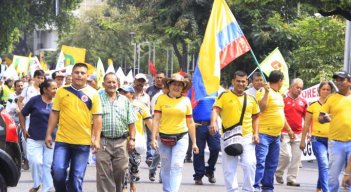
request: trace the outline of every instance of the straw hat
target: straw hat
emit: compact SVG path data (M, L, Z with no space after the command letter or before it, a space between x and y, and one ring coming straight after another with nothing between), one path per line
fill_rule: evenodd
M166 78L165 81L166 86L169 87L171 83L175 81L183 83L183 92L185 92L189 90L192 84L191 83L189 79L185 79L182 75L178 74L173 74L170 78Z

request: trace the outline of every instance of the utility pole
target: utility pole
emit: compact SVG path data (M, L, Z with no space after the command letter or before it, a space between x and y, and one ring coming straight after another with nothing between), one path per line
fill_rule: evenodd
M345 42L344 59L344 70L350 73L351 71L350 55L351 53L351 22L347 20L346 21L345 38Z

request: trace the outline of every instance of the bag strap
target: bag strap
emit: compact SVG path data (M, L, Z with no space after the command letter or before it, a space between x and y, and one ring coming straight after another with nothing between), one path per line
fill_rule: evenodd
M84 93L83 91L79 91L74 89L70 86L68 87L64 87L64 89L70 92L78 97L79 99L80 100L86 105L89 110L91 110L92 106L92 101L89 97L89 96Z
M240 119L238 123L226 129L224 129L223 123L222 126L222 131L223 133L227 131L231 130L237 126L240 125L242 125L243 120L246 109L247 101L247 96L245 92L244 93L244 99L243 104L242 111Z

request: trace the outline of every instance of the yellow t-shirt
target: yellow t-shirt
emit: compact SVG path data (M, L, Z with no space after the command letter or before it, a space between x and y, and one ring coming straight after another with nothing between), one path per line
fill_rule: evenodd
M52 110L59 112L59 128L56 137L56 141L72 144L87 145L91 145L92 116L94 114L101 114L101 109L99 96L96 90L87 85L84 89L77 90L69 85L67 85L58 89L54 99ZM71 92L64 88L73 88L74 91L81 91L87 95L79 98ZM88 98L86 96L88 96L91 100L91 109L89 110L87 106L83 101L87 102Z
M321 111L322 105L319 101L314 101L316 102L313 102L308 106L307 111L308 113L312 114L312 135L315 136L328 138L329 132L329 123L321 124L318 119L320 111Z
M333 140L344 141L351 141L351 122L350 118L351 110L351 95L345 96L342 95L338 93L333 93L328 97L326 101L322 106L321 112L330 114L331 118L330 126L329 131L329 139Z
M148 107L146 107L146 105L141 102L137 100L133 100L132 104L137 116L137 121L135 122L136 132L137 130L139 134L144 135L145 135L144 126L144 120L150 119L151 117L150 111Z
M284 101L282 95L271 88L270 89L268 96L267 105L266 109L262 112L261 111L259 122L259 133L266 134L272 136L276 136L280 135L285 123L284 106ZM265 89L260 89L256 94L256 98L258 102L262 99L265 93Z
M183 133L188 131L188 128L186 122L186 118L192 118L192 110L191 103L188 97L184 97L184 96L177 98L172 98L165 94L161 94L158 98L155 105L154 113L161 113L161 118L160 122L159 131L160 133L169 134L174 134Z
M231 91L227 91L222 93L222 94L218 96L213 106L214 107L216 107L220 109L220 114L222 121L222 122L224 129L228 128L239 123L242 112L242 108L244 103L244 96L238 96ZM242 135L244 136L248 134L253 133L252 120L252 115L256 115L260 112L258 104L254 97L250 96L252 95L247 94L247 101L245 113L243 118L242 129Z

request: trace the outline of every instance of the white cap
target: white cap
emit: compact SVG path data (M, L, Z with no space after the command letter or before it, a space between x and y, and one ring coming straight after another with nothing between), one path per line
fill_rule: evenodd
M145 74L141 73L138 73L135 77L135 79L144 79L146 83L148 80Z

